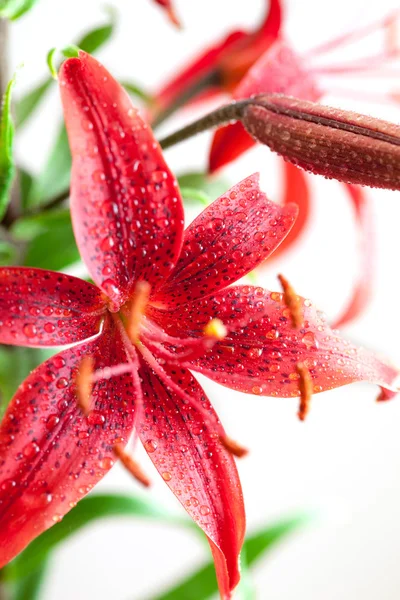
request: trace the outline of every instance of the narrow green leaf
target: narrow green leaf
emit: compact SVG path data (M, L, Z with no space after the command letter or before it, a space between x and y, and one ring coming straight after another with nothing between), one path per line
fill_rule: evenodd
M0 240L0 265L5 266L9 265L14 262L17 255L17 251L15 247L11 243L4 241Z
M18 99L15 105L16 124L18 128L28 119L37 107L51 85L53 80L49 78L33 88L19 100Z
M244 544L244 550L248 568L250 568L280 540L306 523L310 521L310 515L302 514L297 516L287 519L281 521L272 526L268 526L247 537ZM197 599L207 600L218 592L214 566L211 561L187 577L182 581L168 591L152 598L152 600L199 600Z
M32 239L27 248L23 265L53 270L62 270L80 260L80 256L73 233L72 227L62 226L56 226Z
M191 173L183 174L178 177L178 182L181 189L197 190L199 192L203 192L212 201L214 200L226 192L230 186L229 182L224 178L215 176L211 177L205 173L199 172L193 172Z
M151 95L143 89L143 88L132 82L124 81L120 81L121 84L129 94L140 99L148 105L151 105L153 101Z
M47 64L49 68L51 75L54 80L58 80L57 69L54 63L54 57L57 51L57 48L53 48L48 52L47 57Z
M9 402L15 393L17 388L31 371L50 356L55 353L55 349L46 350L33 348L26 348L0 345L0 418L1 418Z
M0 121L0 220L2 219L7 209L11 196L11 189L13 180L15 173L15 168L13 158L13 148L14 126L11 114L11 100L12 90L15 84L15 75L8 84L2 103L2 109Z
M17 19L30 10L37 1L38 0L0 0L0 18Z
M102 46L110 39L113 34L115 26L113 22L93 30L84 35L77 43L76 46L80 48L86 52L92 54Z
M211 199L208 194L201 190L192 188L182 187L180 189L184 202L189 203L194 201L203 205L203 206L207 206L211 203Z
M69 58L74 57L78 57L80 49L77 45L71 44L62 49L62 53L65 57Z
M57 136L55 144L52 149L44 167L41 173L35 180L31 188L27 201L27 208L32 208L46 205L53 199L61 194L68 188L69 183L71 164L71 156L65 127L62 125Z
M63 208L59 209L51 209L33 215L22 217L13 223L11 230L13 237L18 240L27 241L31 240L40 234L47 232L55 228L66 228L72 231L72 226L70 212L67 208Z
M34 180L32 175L27 171L19 167L18 172L18 179L20 187L21 203L23 210L25 210L27 206L28 197L31 192L32 185Z
M40 600L42 588L47 570L47 562L43 561L35 570L18 580L14 585L12 597L13 600Z
M157 504L148 499L137 496L118 494L104 494L89 496L80 501L76 507L66 515L61 522L55 525L43 533L37 538L3 570L3 576L5 580L11 580L19 578L22 574L26 575L36 570L41 563L45 560L55 548L65 540L93 521L98 519L128 516L138 518L146 518L163 522L174 525L186 526L191 529L196 527L192 521L184 517L177 516L163 509Z

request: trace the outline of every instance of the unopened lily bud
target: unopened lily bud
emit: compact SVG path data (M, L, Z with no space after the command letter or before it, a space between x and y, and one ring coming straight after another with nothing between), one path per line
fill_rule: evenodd
M348 183L391 189L400 189L400 126L378 119L352 112L325 106L316 103L276 94L253 97L243 111L242 123L250 134L258 141L266 145L289 161L308 171Z

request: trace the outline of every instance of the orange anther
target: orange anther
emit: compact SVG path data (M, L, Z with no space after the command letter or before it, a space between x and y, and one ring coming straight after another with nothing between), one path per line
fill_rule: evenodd
M135 344L139 341L139 336L140 324L148 303L151 287L149 283L145 281L138 281L135 286L133 295L129 307L129 313L126 331L131 341Z
M204 332L205 336L213 338L219 341L223 340L227 335L228 332L227 329L221 320L217 318L210 320L204 328Z
M300 298L297 295L291 285L288 281L283 275L279 274L278 278L282 287L283 292L283 296L284 302L289 310L293 328L300 329L303 323L303 312Z
M311 405L311 401L313 389L313 385L312 378L308 369L304 364L298 363L296 366L296 370L300 378L299 381L299 388L301 396L300 401L298 416L301 421L304 421L310 409Z
M134 460L131 455L126 452L124 448L121 444L116 444L113 449L114 453L121 461L123 465L136 480L146 487L150 487L151 482L137 461Z
M241 458L247 455L249 451L248 449L240 445L239 443L225 435L219 438L222 445L227 450L233 455L239 458Z
M94 370L94 360L92 356L86 354L81 361L76 376L76 388L77 404L85 416L89 415L90 405L93 383L92 379Z

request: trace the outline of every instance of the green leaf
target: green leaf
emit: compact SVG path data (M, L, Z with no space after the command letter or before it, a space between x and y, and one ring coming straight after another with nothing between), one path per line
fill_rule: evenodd
M19 100L16 104L16 121L17 127L21 126L32 114L37 107L52 84L54 80L50 77L34 88ZM111 13L110 23L92 30L87 33L77 42L76 46L89 53L93 53L108 41L111 37L115 28L115 15Z
M287 535L310 521L310 515L306 514L302 514L291 518L283 520L271 526L267 526L259 530L255 533L247 537L244 544L244 550L248 568L250 568L278 542ZM217 593L218 589L215 574L214 563L211 561L184 579L169 591L152 598L152 600L199 600L197 599L207 600Z
M157 504L148 499L137 496L118 494L103 494L89 496L80 501L74 509L64 516L63 520L40 535L8 565L3 569L3 576L5 580L13 580L36 570L40 564L44 561L57 546L91 522L99 519L125 516L139 518L146 518L163 522L174 525L186 526L190 529L196 528L195 524L187 518L175 515L163 509Z
M34 179L32 175L27 171L19 167L18 172L18 179L20 188L21 202L22 207L24 211L27 207L27 203L29 195L30 194Z
M54 270L62 270L80 260L80 255L75 240L71 226L63 225L59 226L55 226L50 230L38 235L29 242L26 252L24 261L24 265L40 268Z
M31 9L38 0L0 0L0 17L3 18L13 19L13 20L17 19Z
M31 371L50 356L55 353L55 349L46 350L33 348L26 348L0 345L0 419L18 387Z
M13 223L11 230L13 237L18 240L27 241L31 240L40 234L50 231L55 228L66 228L72 231L72 224L69 209L65 208L59 209L51 209L29 216L22 217Z
M200 203L204 206L208 206L211 202L210 196L203 191L198 189L182 187L180 189L184 202L189 203L193 201Z
M18 128L30 117L40 102L51 85L53 80L49 78L35 87L15 103L16 124Z
M120 81L121 84L129 94L140 99L148 105L151 105L153 101L151 95L143 89L143 88L132 82L124 81Z
M9 265L14 262L17 256L17 251L15 247L11 243L4 241L0 241L0 265L5 266Z
M12 90L15 84L15 75L8 84L3 98L0 122L0 220L2 219L6 211L11 198L11 189L13 180L15 173L15 168L13 158L13 148L14 126L11 114L11 98Z
M35 570L20 579L14 584L12 598L14 600L40 600L41 596L41 592L47 568L47 562L43 561Z
M178 182L183 196L183 190L189 190L194 191L195 189L198 193L202 193L212 201L214 200L226 192L230 187L229 181L222 177L211 177L205 173L199 172L190 172L192 173L183 174L178 177Z
M52 149L44 167L39 175L34 181L27 199L27 203L26 207L30 209L48 204L52 200L62 194L68 189L70 176L71 162L71 156L69 148L67 134L64 125L62 125L57 136L55 144Z

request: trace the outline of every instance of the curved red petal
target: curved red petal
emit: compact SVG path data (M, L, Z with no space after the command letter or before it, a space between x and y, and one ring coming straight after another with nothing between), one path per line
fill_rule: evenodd
M180 27L180 22L177 16L171 0L155 0L155 2L165 9L168 16L171 22L175 25L179 27Z
M349 184L345 184L354 207L355 213L356 223L358 230L358 242L360 263L357 276L352 294L348 303L344 310L334 322L332 326L334 329L341 327L360 316L364 311L368 305L371 297L373 282L373 269L375 248L374 245L374 234L372 206L369 196L360 186L356 186Z
M298 216L291 230L271 257L275 259L292 246L298 239L306 228L309 220L311 208L311 192L308 177L306 173L292 164L285 161L281 161L284 174L284 181L283 206L293 203L297 205L298 209Z
M141 279L148 281L154 289L168 276L180 252L183 228L183 207L176 181L165 162L161 150L150 129L142 120L122 87L101 64L84 52L80 52L79 58L70 58L62 65L59 76L66 123L72 153L71 208L75 235L82 255L94 280L113 301L113 310L117 310L130 294L134 281Z
M110 324L102 334L92 341L73 347L51 358L34 370L18 389L8 408L0 427L0 567L7 563L33 539L63 517L107 472L113 464L113 444L128 440L133 424L134 387L131 376L127 374L94 384L91 410L88 417L84 417L76 402L74 378L78 366L85 355L90 354L95 360L95 368L104 368L127 360L119 337Z
M222 445L215 430L221 427L218 418L200 385L186 369L165 366L168 375L203 407L209 417L209 422L204 422L203 416L193 406L166 387L153 371L143 362L140 373L142 380L144 410L139 435L156 468L188 513L208 537L214 556L221 596L227 599L240 579L238 560L244 536L245 526L244 504L239 478L233 457Z
M312 74L305 68L299 56L282 40L278 40L258 59L236 88L233 94L233 99L243 99L255 95L267 93L282 93L307 100L316 101L321 97L321 93ZM254 142L246 132L239 131L244 127L233 124L224 127L215 134L212 142L209 159L209 168L211 172L227 164L240 155L240 149L244 151L253 146ZM235 133L239 133L239 148L234 150L230 147Z
M245 152L256 144L255 140L247 132L239 121L222 127L217 130L213 137L209 155L209 164L208 168L210 173L214 173L219 169L240 157Z
M308 368L313 379L315 393L358 381L367 381L378 384L390 391L398 391L397 380L399 376L399 370L386 361L363 349L352 345L328 327L324 315L313 307L310 301L302 299L304 314L304 326L299 330L293 329L289 311L283 302L282 294L250 286L235 286L172 311L154 313L153 317L172 335L184 337L202 336L206 324L213 318L220 318L228 330L228 336L222 341L217 343L203 357L190 362L187 366L230 388L259 395L287 397L299 395L297 364L302 363ZM243 320L247 325L241 326Z
M44 346L58 346L84 340L98 333L106 310L106 306L101 291L93 285L81 279L55 272L27 267L0 267L0 343L6 344L35 347Z
M182 252L179 260L169 279L153 300L166 305L183 304L212 293L236 281L253 269L270 255L286 236L293 224L297 214L297 209L293 204L283 208L270 201L259 188L259 177L257 173L237 184L203 211L186 230Z

